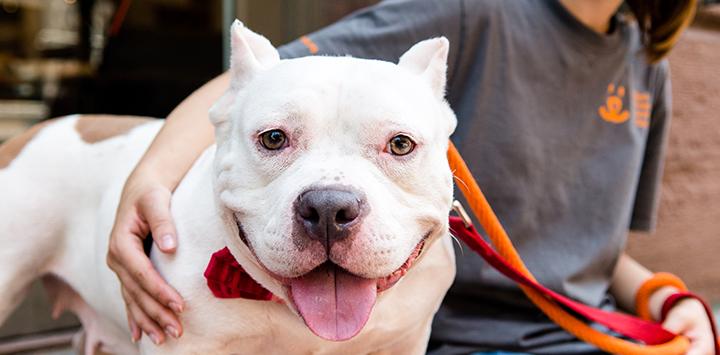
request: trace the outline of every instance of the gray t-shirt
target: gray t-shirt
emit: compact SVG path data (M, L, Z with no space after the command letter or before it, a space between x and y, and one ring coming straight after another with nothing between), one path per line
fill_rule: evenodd
M663 155L669 127L670 106L667 62L650 66L644 59L636 26L618 15L614 18L610 34L601 36L581 24L555 0L389 0L351 15L337 23L281 48L283 57L297 57L311 54L344 55L394 61L416 41L443 35L451 41L447 98L460 120L453 138L530 270L542 284L585 303L610 309L615 306L607 293L614 266L624 247L628 229L650 230L655 222ZM434 321L429 353L438 354L460 354L495 349L551 354L597 352L560 329L531 304L513 282L506 279L468 249L457 250L457 277Z

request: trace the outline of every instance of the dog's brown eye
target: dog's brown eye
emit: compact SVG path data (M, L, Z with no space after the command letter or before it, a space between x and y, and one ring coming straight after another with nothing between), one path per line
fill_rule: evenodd
M278 150L283 148L286 144L287 139L285 133L280 130L271 130L261 134L260 140L263 147L269 150Z
M403 135L398 135L393 137L388 144L390 152L394 155L399 156L403 156L408 154L412 152L415 148L415 144L412 139L407 136Z

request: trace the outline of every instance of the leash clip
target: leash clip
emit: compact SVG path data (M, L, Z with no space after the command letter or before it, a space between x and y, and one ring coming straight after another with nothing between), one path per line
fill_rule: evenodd
M456 213L462 220L466 228L470 228L473 224L471 219L470 217L459 200L454 200L452 204L452 208Z

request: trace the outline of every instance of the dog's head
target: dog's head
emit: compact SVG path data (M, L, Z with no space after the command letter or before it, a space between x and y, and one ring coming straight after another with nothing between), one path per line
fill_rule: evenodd
M428 245L447 232L447 218L452 200L452 177L446 158L447 143L457 121L444 98L448 44L446 39L438 38L420 42L403 55L398 64L345 57L308 57L281 61L270 41L235 22L232 31L231 86L211 110L211 119L216 127L217 148L215 168L215 188L221 208L238 228L227 242L233 254L255 264L267 277L263 284L291 305L316 335L332 340L347 340L360 331L369 317L377 295L399 281Z

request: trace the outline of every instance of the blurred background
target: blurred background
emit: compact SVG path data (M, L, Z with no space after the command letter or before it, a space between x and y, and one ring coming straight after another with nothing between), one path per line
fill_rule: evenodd
M142 0L0 0L0 142L43 119L73 113L105 113L165 117L183 99L201 85L223 72L226 31L232 18L239 18L254 30L265 35L277 46L333 22L353 11L377 2L373 0L324 1L320 0ZM720 125L720 4L705 0L694 23L670 56L674 99L674 118L667 161L659 227L653 235L634 235L629 238L629 253L653 270L674 272L682 277L693 290L720 306ZM0 330L0 353L47 354L74 354L68 347L78 329L77 320L69 314L52 321L44 293L39 284L34 286L24 303Z
M148 0L142 1L120 0L0 0L0 141L23 130L31 123L40 119L72 113L99 113L130 114L164 117L185 97L202 84L221 73L223 68L223 30L229 19L240 18L255 30L267 36L276 45L283 44L303 34L333 22L349 12L375 2L371 0L334 1L308 0L289 1L275 0L254 1L246 0Z

